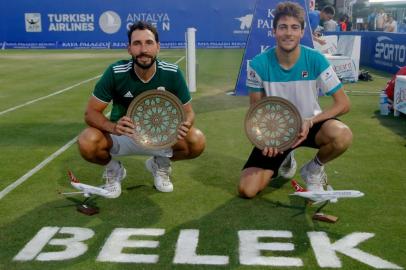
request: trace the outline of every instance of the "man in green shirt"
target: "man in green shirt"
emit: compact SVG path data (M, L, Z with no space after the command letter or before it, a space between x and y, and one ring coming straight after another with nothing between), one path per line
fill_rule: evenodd
M169 177L171 170L170 161L196 158L201 154L205 147L205 138L202 132L193 126L195 115L192 108L190 94L183 76L177 65L172 64L156 59L160 49L159 36L154 26L144 22L138 22L131 26L128 32L128 53L133 57L129 60L122 60L110 65L96 85L92 95L89 99L85 114L85 121L89 125L80 135L78 141L80 153L87 161L105 166L103 177L107 180L104 188L110 192L109 197L116 198L121 194L121 180L125 178L126 171L121 162L111 158L116 156L131 155L149 155L154 156L146 161L146 167L153 175L155 188L162 192L173 192L173 186ZM134 143L130 136L135 133L135 126L131 118L126 116L127 109L134 97L147 90L158 89L169 91L176 95L180 100L186 113L186 119L178 130L178 141L172 148L161 150L147 150ZM110 120L103 113L111 101L112 108Z

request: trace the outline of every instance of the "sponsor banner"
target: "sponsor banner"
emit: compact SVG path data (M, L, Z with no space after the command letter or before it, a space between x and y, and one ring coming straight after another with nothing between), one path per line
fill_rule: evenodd
M58 47L57 43L55 42L3 42L2 45L2 49L57 49Z
M397 75L396 77L394 93L394 106L395 110L404 113L402 114L406 114L406 76L402 75Z
M255 7L252 25L245 50L240 69L238 78L235 89L235 95L246 95L248 94L246 86L247 64L250 60L258 54L263 52L269 48L275 46L275 40L273 36L273 32L272 24L274 15L273 14L274 9L281 0L258 0ZM306 16L305 27L305 34L300 43L313 48L313 44L311 36L310 26L307 14L308 12L308 7L307 0L293 0L298 3L305 9Z
M228 0L189 1L179 0L166 1L160 0L152 0L138 3L134 5L131 1L119 0L113 2L108 0L94 0L82 1L78 0L62 1L45 0L39 1L16 0L7 4L7 9L0 9L0 15L3 25L0 29L0 39L11 44L57 43L57 48L122 48L128 45L127 31L130 25L141 20L149 22L156 26L164 48L177 48L184 47L186 29L192 27L197 29L196 39L198 47L205 48L244 48L252 22L255 0L234 0L231 6ZM9 48L19 47L13 45Z
M361 51L360 64L371 67L376 69L394 74L399 70L399 67L406 66L406 35L397 33L375 32L350 32L346 33L342 32L334 32L335 35L357 35L361 36Z
M355 61L351 57L345 56L325 55L328 60L339 78L344 82L355 82L358 80L358 76L357 67Z

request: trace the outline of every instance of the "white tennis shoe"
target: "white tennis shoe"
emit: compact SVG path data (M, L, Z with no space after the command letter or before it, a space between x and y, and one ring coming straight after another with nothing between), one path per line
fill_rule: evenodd
M297 168L297 163L294 157L294 153L292 150L282 163L279 169L279 175L284 178L287 179L292 179L294 176L296 172Z
M323 186L327 184L327 176L324 170L324 166L318 166L318 168L311 168L310 164L314 161L311 161L307 163L301 168L300 173L302 178L305 182L307 186L307 190L312 191L323 191L325 187Z
M116 198L120 196L121 194L121 182L126 176L126 170L123 165L119 161L119 167L116 169L110 169L106 168L103 174L103 178L106 180L105 184L101 187L109 192L107 196L105 197L112 198Z
M172 192L173 190L173 185L169 177L171 172L170 159L166 157L162 157L156 156L157 157L152 157L147 160L146 161L146 166L147 170L151 172L154 178L154 185L157 190L163 192Z

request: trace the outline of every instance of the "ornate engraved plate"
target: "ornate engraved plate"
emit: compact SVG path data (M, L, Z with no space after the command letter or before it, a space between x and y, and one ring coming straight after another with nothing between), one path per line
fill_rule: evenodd
M280 151L284 151L290 148L296 140L301 128L302 122L300 114L294 105L287 100L279 97L265 97L260 100L251 106L246 114L245 123L245 129L248 139L258 148L262 150L266 147L276 148Z
M137 96L134 99L128 107L127 114L133 121L135 125L135 133L132 137L136 143L147 149L159 150L168 148L174 145L177 141L178 128L185 119L185 114L183 106L178 98L168 91L156 90L149 90Z

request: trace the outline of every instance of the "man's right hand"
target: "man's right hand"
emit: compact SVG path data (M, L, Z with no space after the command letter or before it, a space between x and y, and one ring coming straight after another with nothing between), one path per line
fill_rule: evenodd
M135 126L131 118L127 116L122 116L117 122L114 127L113 134L118 135L125 135L130 136L134 134L135 132Z
M277 156L279 154L283 154L283 152L278 151L278 149L277 148L265 147L262 151L262 153L264 156L273 157Z

